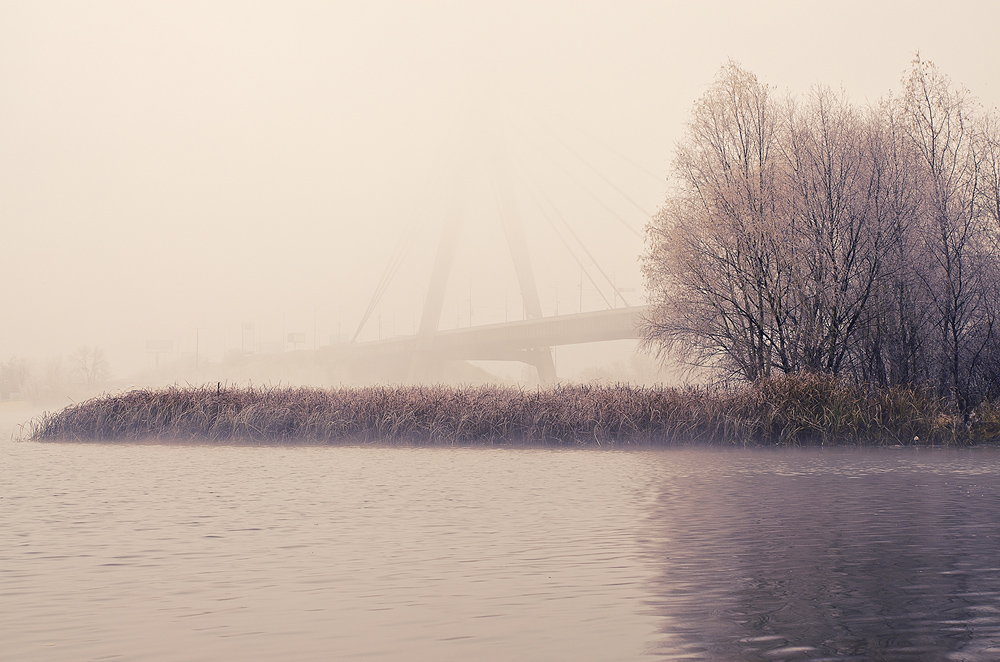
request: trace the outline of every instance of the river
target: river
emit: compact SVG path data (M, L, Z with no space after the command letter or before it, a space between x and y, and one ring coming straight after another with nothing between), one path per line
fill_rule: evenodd
M701 660L1000 660L1000 452L993 450L729 450L697 448L629 451L466 448L279 447L0 442L0 660L602 660L673 659Z

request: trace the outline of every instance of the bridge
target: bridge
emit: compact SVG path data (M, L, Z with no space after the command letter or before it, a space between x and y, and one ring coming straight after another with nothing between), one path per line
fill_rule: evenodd
M359 343L359 337L400 263L394 254L350 343L333 345L317 350L320 360L328 365L346 366L354 378L409 382L421 381L433 373L432 367L446 361L517 361L535 367L540 383L553 383L557 378L551 349L556 346L639 338L641 322L646 306L629 306L612 279L542 189L536 188L530 196L541 209L541 201L548 203L550 212L541 210L579 266L582 281L584 273L603 298L609 309L544 317L515 192L506 141L498 123L487 123L488 130L470 131L464 156L459 159L451 202L445 217L418 330L414 335ZM468 216L472 183L485 178L491 188L518 283L525 320L446 330L439 329L445 294L463 224ZM549 129L545 131L609 187L641 212L646 221L650 214ZM582 187L581 198L591 198L638 239L642 233L578 180L573 180ZM557 230L553 216L562 223L562 234ZM574 239L577 246L575 251L566 237Z
M555 372L545 373L551 362L551 347L587 343L641 338L639 327L647 306L631 307L554 316L439 331L430 335L418 334L383 340L325 346L317 351L324 362L343 365L355 375L363 374L396 381L409 381L419 377L419 372L429 364L443 361L466 360L515 361L534 366L539 372L540 381L549 383L555 380Z

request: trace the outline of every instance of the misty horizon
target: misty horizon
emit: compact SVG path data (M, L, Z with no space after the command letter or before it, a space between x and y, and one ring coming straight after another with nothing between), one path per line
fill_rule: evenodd
M854 99L873 102L895 88L916 50L988 104L1000 96L988 55L992 5L969 3L943 18L918 6L805 9L774 2L757 9L636 4L623 7L553 3L475 7L441 4L341 4L164 6L32 4L3 8L0 78L9 97L0 110L0 206L5 232L0 360L20 357L37 363L87 346L104 348L113 377L126 378L157 361L148 343L170 343L172 355L216 362L251 343L254 352L317 347L353 336L392 254L412 236L410 252L358 340L412 333L419 322L435 250L463 151L474 131L503 129L545 316L607 307L531 200L530 189L542 190L571 222L632 304L644 303L639 259L645 244L607 209L643 233L642 208L654 213L665 198L668 166L690 108L729 57L778 88L802 93L815 83L841 87ZM490 190L480 181L474 187L440 322L442 329L519 319L523 315L518 288ZM582 351L579 362L627 360L629 346ZM486 105L495 116L466 128L473 108ZM812 39L803 25L822 25L826 39ZM963 9L981 17L957 27Z

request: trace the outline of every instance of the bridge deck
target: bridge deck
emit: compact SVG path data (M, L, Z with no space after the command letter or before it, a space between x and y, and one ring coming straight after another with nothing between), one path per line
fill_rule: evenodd
M425 353L440 359L465 360L519 360L524 352L554 346L639 338L639 322L647 309L646 305L624 308L548 317L441 331L429 337L407 336L377 341L329 346L320 350L324 357L332 360L361 361L408 354Z

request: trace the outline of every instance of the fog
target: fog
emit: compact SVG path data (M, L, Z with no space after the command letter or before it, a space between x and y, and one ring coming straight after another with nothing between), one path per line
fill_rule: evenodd
M461 236L439 324L442 329L522 319L522 304L494 193L485 177L462 178L501 151L507 158L545 316L606 308L612 286L597 276L595 261L632 306L644 302L639 264L645 220L664 197L672 147L694 102L730 57L778 88L804 91L817 82L844 88L856 101L874 101L894 89L916 51L986 102L1000 99L995 33L1000 6L992 2L883 2L814 3L566 2L32 2L0 3L0 361L18 357L38 365L87 345L104 349L112 378L127 381L158 364L194 359L211 366L234 349L257 353L320 347L352 338L389 264L397 269L357 340L414 333L420 319L442 226L457 197L466 196ZM559 376L580 377L630 362L634 341L558 349ZM570 254L559 238L554 210L568 221L592 255ZM520 368L497 367L499 373L517 379Z

